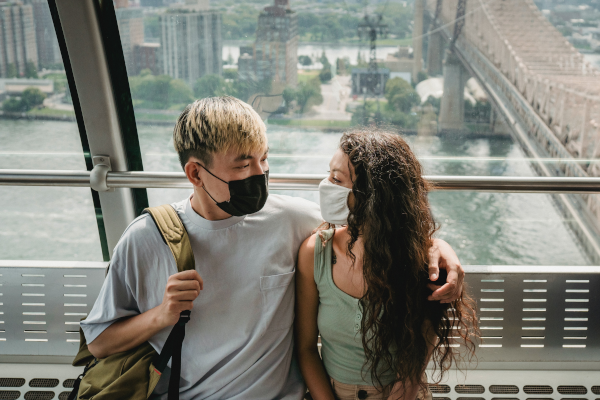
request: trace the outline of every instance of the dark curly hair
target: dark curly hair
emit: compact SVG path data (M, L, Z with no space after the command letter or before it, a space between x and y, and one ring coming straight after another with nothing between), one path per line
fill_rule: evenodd
M477 323L473 302L464 291L459 299L449 304L426 300L429 294L428 255L433 243L432 237L437 228L430 211L427 195L432 186L423 178L421 165L406 142L397 134L375 129L364 128L343 134L339 147L348 156L355 173L352 190L354 201L348 219L348 232L351 237L347 246L347 254L355 263L356 259L352 250L358 238L362 237L364 248L362 263L366 292L359 302L363 315L361 323L362 342L367 358L362 371L370 370L372 382L383 390L392 388L396 382L415 384L425 387L424 374L428 358L428 342L424 331L426 326L439 338L431 356L439 383L450 366L465 356L453 345L462 341L470 358L474 353L475 346L472 340L477 331ZM391 375L397 378L392 383L382 383L383 378Z

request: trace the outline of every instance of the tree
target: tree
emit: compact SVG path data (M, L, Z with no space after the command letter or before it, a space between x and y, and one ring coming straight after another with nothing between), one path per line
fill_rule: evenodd
M306 82L301 82L298 86L295 92L295 97L297 104L300 109L300 113L304 113L310 106L320 104L324 101L321 93L321 89L320 82L318 78L314 78Z
M183 104L188 104L194 101L193 94L192 90L188 86L184 81L178 79L174 79L169 82L168 97L168 105Z
M157 76L149 75L143 76L130 77L130 87L133 99L135 100L142 101L142 107L150 108L163 109L168 108L169 104L169 94L171 77L167 75L159 75Z
M223 78L225 79L229 79L233 80L238 79L239 76L238 71L237 69L224 69L223 72Z
M412 107L420 104L420 98L417 92L412 87L410 84L401 78L394 78L387 81L385 88L385 98L389 101L387 106L390 111L399 111L403 113L409 113Z
M18 74L16 66L14 63L9 63L7 66L7 70L6 72L7 78L13 78L17 77Z
M321 55L319 59L319 60L323 65L324 66L330 66L330 63L326 55L324 50L323 50Z
M320 56L320 61L323 65L323 67L319 74L319 78L322 83L324 83L329 82L332 78L331 65L325 53L325 51L323 51L321 57Z
M144 17L143 25L144 27L144 36L147 38L161 38L161 27L158 15L148 15Z
M325 83L329 82L332 78L331 66L329 65L324 65L322 69L319 74L319 78L322 83Z
M237 80L233 81L229 90L229 94L240 99L244 101L248 101L254 94L260 93L267 94L271 92L272 86L272 81L270 78L266 78L260 81L244 80Z
M4 102L2 107L5 112L22 112L27 111L24 107L23 102L16 98L10 98L5 101Z
M282 93L282 97L284 101L285 112L287 113L289 110L292 103L296 98L296 94L294 89L290 87L286 87Z
M300 55L298 58L299 63L304 66L308 66L312 65L312 60L309 56L305 55Z
M176 104L189 103L193 101L193 92L184 81L172 79L169 75L160 75L156 76L150 75L134 76L129 79L132 96L137 106L142 108L165 109Z
M199 99L202 98L220 96L224 95L226 91L225 87L226 83L224 79L220 76L212 74L204 76L197 80L195 84L193 89L195 97Z
M337 58L336 61L336 74L339 75L344 75L348 73L349 72L349 68L351 65L350 61L348 57L343 57L345 58Z
M415 85L429 78L426 72L424 71L419 71L417 74L417 81L415 84Z
M26 78L30 78L37 79L38 77L37 68L35 64L33 62L29 61L26 64L25 72L25 76Z
M258 21L259 9L249 4L245 4L237 4L227 12L222 14L222 27L223 39L250 40L255 34Z
M26 112L37 106L42 105L46 95L37 88L31 87L25 89L19 98L10 98L4 102L2 107L4 111L11 112Z
M42 105L44 100L46 96L39 88L30 87L25 89L21 95L21 100L24 109L29 110L37 106Z

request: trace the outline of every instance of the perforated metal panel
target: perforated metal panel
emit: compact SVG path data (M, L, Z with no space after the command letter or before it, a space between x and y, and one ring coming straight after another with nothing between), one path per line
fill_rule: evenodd
M553 389L551 386L547 385L525 385L523 389L523 391L527 394L551 394L553 393Z
M24 396L24 400L50 400L54 399L55 395L55 393L51 391L28 391Z
M33 378L29 383L30 388L31 387L44 388L53 388L57 386L58 386L59 380L57 379L37 378Z
M448 393L435 395L437 399L444 398L452 400L482 399L489 400L559 400L568 399L572 400L581 399L594 400L599 397L591 393L591 388L600 382L600 373L596 371L569 371L565 370L547 371L541 370L537 371L529 370L516 371L504 370L477 370L463 371L451 370L440 383L447 386L451 389ZM561 394L558 390L559 386L561 391L568 390L572 393L581 392L585 389L590 394ZM518 390L519 393L500 395L491 391L505 390L514 392ZM441 386L430 384L430 389ZM434 379L431 375L428 375L430 382ZM474 393L483 389L482 393Z
M480 394L485 392L485 388L481 385L456 385L454 389L457 393L466 394Z
M486 273L467 273L467 280L472 296L476 298L482 339L478 345L477 354L479 362L546 362L577 361L600 362L600 297L597 292L600 287L600 275L597 267L491 267L471 267L476 271L486 271ZM513 273L520 269L524 272Z
M449 393L451 389L449 385L445 385L441 384L439 385L429 385L429 388L432 393L439 394Z
M0 387L21 387L26 383L25 379L21 378L0 378Z
M576 395L587 394L587 387L583 386L563 385L559 385L557 389L558 393L565 395Z
M74 379L65 379L62 385L65 388L73 388L76 380Z
M99 292L104 279L107 263L31 262L14 262L0 261L0 328L0 355L57 356L74 356L78 350L79 338L79 320L85 317L91 308Z
M489 391L494 394L515 394L519 393L519 389L517 386L513 385L492 385L489 387Z
M600 299L593 288L600 288L600 267L467 267L467 281L471 292L477 299L482 325L500 327L495 339L485 338L477 349L478 369L467 368L466 375L452 376L437 386L430 386L437 400L527 400L596 399L600 390L600 371L570 371L584 360L595 366L600 365L598 320ZM79 319L87 314L94 302L104 279L107 263L12 262L0 261L0 313L3 329L0 336L0 355L37 356L55 355L66 356L68 363L77 350L78 340L77 330ZM76 377L83 369L67 365L33 363L26 364L0 364L0 399L66 399ZM585 347L564 347L564 343L574 339L564 339L574 327L586 329ZM527 370L517 371L480 368L487 361L505 363L505 369L516 361L522 361ZM524 327L534 327L543 333L544 338L524 339ZM26 321L36 321L44 328L28 329ZM545 347L520 347L530 340ZM541 371L551 365L564 367L557 371ZM576 307L587 310L571 311L572 304L583 304ZM525 308L544 308L544 311L532 311ZM33 307L23 303L44 303ZM42 338L46 341L28 341L33 338ZM502 345L486 348L485 344ZM492 312L487 308L502 308Z
M70 392L61 392L59 395L58 399L61 400L67 400L69 396Z

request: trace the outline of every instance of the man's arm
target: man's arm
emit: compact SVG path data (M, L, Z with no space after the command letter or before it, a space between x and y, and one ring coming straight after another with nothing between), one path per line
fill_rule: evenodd
M443 240L439 239L434 239L434 243L429 252L429 270L430 280L434 282L439 278L439 268L447 270L447 277L446 282L442 287L431 283L427 286L434 292L427 298L432 301L439 301L442 303L449 303L459 298L462 292L463 286L463 282L465 273L456 254L450 245Z
M191 310L193 306L193 302L203 288L203 281L197 271L191 270L178 273L169 277L164 294L162 303L158 306L141 314L114 322L88 345L89 351L97 358L101 359L116 353L126 351L140 345L165 328L176 324L182 311Z

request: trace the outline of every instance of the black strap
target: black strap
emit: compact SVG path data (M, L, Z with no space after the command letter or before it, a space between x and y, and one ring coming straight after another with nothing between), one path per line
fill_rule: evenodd
M72 391L71 392L67 398L67 400L77 400L78 393L80 384L83 377L84 377L88 370L98 364L98 359L94 358L95 359L91 361L86 365L82 374L80 374L74 382Z
M184 322L179 322L174 326L172 333L175 337L175 340L172 351L171 372L168 393L168 400L179 400L179 389L181 370L181 357L182 345L185 335L185 324L187 320L182 321ZM180 317L180 321L181 321L182 317Z
M189 321L191 312L188 310L182 312L178 321L171 331L165 343L161 352L157 357L154 363L155 368L162 373L171 358L171 372L168 393L168 400L179 400L179 385L181 370L181 354L182 346L185 335L185 324Z

